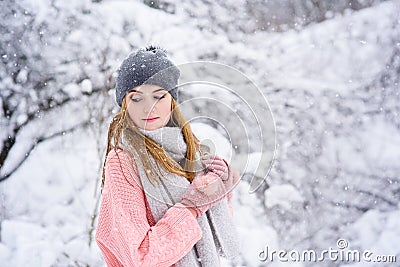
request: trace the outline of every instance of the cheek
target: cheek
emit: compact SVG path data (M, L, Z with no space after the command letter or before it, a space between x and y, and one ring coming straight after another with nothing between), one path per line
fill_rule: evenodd
M133 109L128 109L128 115L131 120L135 122L137 119L137 113L132 110Z
M166 103L162 103L164 104L160 107L160 111L162 112L163 116L168 116L171 112L171 101L166 101Z
M171 112L171 108L170 105L165 105L163 109L163 111L166 115L167 114Z

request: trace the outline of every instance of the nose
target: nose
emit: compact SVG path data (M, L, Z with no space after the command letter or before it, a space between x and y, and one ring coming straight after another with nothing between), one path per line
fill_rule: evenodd
M150 99L145 99L144 101L143 112L147 114L149 114L155 110L156 106L156 102Z

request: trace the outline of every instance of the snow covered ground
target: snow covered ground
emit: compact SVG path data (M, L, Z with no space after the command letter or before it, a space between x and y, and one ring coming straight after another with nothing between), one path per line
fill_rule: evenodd
M314 266L398 266L400 259L400 186L400 167L398 163L400 147L400 127L375 111L386 104L376 104L374 97L380 95L381 88L364 89L375 81L385 68L394 50L400 46L399 36L400 26L400 7L398 1L390 1L353 13L348 13L298 31L279 33L260 32L246 36L242 42L229 42L228 37L201 30L183 13L175 15L149 8L139 1L104 1L96 5L88 1L86 5L92 10L89 26L96 29L91 37L78 28L70 37L77 47L89 53L96 45L109 47L113 52L108 64L114 68L132 49L131 45L142 46L151 43L165 47L178 64L217 54L217 61L237 68L253 80L267 97L275 119L277 136L277 151L265 191L249 194L247 182L243 179L234 192L234 205L236 222L243 244L242 256L235 264L222 259L223 266L264 266L268 264L259 259L259 254L267 245L271 250L314 249L338 249L336 240L343 238L348 240L348 249L369 250L375 255L397 255L397 263L325 261ZM102 157L106 139L106 122L102 122L103 129L90 126L40 144L12 177L0 184L2 215L0 238L0 266L106 266L94 239L93 218L98 204ZM63 125L79 120L82 115L75 106L53 113L51 119ZM218 144L217 150L223 155L229 153L220 136L203 125L197 123L194 128L199 135L206 133ZM48 1L31 1L31 8L44 20L49 13ZM267 266L311 266L309 262L283 262L275 261ZM102 79L88 69L92 84L98 84ZM394 99L398 99L398 87L388 87ZM81 5L79 0L64 3L72 8ZM47 123L46 119L35 126L45 130ZM65 91L80 95L77 91L64 87ZM110 93L110 102L114 101L114 94ZM89 90L87 83L82 90ZM263 166L266 172L271 166Z

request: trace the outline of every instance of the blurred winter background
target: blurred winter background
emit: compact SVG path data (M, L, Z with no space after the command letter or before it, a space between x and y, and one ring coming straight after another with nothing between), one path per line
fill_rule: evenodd
M0 239L0 266L106 266L94 239L100 192L100 175L106 140L106 131L111 118L118 110L114 100L113 73L123 59L134 49L150 44L164 46L177 64L196 60L216 61L238 69L254 81L268 100L276 125L276 145L275 158L267 180L253 195L248 192L248 179L243 179L234 193L235 218L243 244L242 254L237 262L222 261L225 266L400 266L400 99L399 90L400 66L400 0L239 0L191 1L55 0L0 0ZM266 245L271 250L337 249L336 242L339 238L347 239L350 249L369 250L375 255L397 255L397 263L361 263L339 261L283 263L278 261L264 263L257 258ZM197 125L195 130L200 132L208 126Z

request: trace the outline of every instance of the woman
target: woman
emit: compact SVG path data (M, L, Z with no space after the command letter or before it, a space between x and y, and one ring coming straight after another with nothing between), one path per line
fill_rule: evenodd
M177 67L168 59L165 50L151 46L129 55L120 66L116 82L116 99L121 109L111 122L108 133L108 142L102 177L102 197L96 234L96 241L108 266L219 266L219 255L229 258L235 257L239 252L239 244L235 227L232 222L233 210L230 204L231 191L238 180L238 173L223 159L217 156L208 154L207 148L201 145L179 110L176 100L176 88L180 73Z

